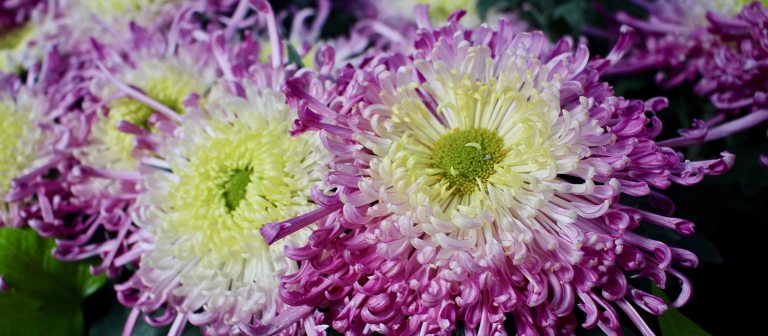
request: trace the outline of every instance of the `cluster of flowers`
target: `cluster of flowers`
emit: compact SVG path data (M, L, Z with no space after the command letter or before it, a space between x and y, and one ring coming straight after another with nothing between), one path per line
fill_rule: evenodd
M653 334L637 309L658 315L689 300L691 285L679 269L697 266L696 255L635 233L640 224L658 226L686 235L693 233L692 222L622 203L623 196L665 199L661 191L673 184L690 185L728 170L735 160L730 153L705 161L689 161L672 148L723 136L768 120L765 70L768 66L768 10L760 3L734 8L690 11L686 0L644 3L652 14L646 22L622 14L618 40L608 56L591 56L587 46L568 38L552 41L508 15L483 24L474 12L472 2L431 6L400 4L395 9L374 1L320 1L311 9L290 7L276 14L265 0L192 1L156 0L113 1L19 0L2 3L0 20L0 227L29 227L56 240L55 257L68 261L99 258L92 271L118 279L118 301L132 309L123 333L129 335L140 317L153 326L171 325L171 335L178 335L189 322L208 335L323 335L329 327L350 335L446 335L462 324L465 335L570 334L579 326L621 335L620 311L645 335ZM619 97L601 77L652 68L665 70L658 80L669 85L696 78L696 92L710 97L721 113L677 139L656 140L663 127L656 115L668 105L664 97L642 100ZM320 33L331 11L343 7L361 16L347 37L323 40ZM661 288L680 288L671 304L630 283L629 278L647 278ZM504 329L505 320L513 320L516 330Z

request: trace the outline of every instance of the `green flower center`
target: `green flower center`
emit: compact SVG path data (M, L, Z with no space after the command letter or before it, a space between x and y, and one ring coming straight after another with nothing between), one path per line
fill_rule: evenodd
M495 165L501 162L505 155L503 139L495 133L483 128L455 129L441 136L436 143L432 151L432 156L434 167L443 171L442 178L446 180L456 193L463 195L471 193L476 190L478 183L484 183L495 173Z
M224 189L223 196L226 208L231 212L236 210L240 204L241 201L245 198L247 191L247 187L251 180L251 176L253 172L252 168L247 168L245 169L234 169L229 179L224 183L223 187Z

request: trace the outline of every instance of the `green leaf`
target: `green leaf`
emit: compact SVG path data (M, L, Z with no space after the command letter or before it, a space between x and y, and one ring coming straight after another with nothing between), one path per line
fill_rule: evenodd
M67 336L72 335L81 335L83 327L83 317L79 304L68 302L45 301L23 294L13 288L10 292L0 293L0 336L35 335Z
M41 238L34 231L5 228L0 230L0 274L10 287L9 291L0 293L0 336L11 335L82 335L83 319L80 303L83 299L94 292L104 284L107 279L103 276L95 277L90 275L88 263L66 263L58 261L50 253L55 244L53 240Z
M677 310L673 308L669 308L664 314L659 317L659 324L662 336L711 336L705 330L696 324ZM668 299L663 291L655 286L652 289L654 295L658 296L668 302Z

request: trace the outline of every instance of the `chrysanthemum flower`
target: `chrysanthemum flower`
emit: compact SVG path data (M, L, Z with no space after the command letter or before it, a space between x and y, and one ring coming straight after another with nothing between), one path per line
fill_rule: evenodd
M316 207L310 195L312 188L326 175L329 157L321 148L319 140L311 136L291 137L288 133L293 117L283 95L278 89L284 78L283 58L278 55L271 66L253 62L253 56L241 53L258 49L252 40L244 41L236 48L227 48L225 32L215 32L210 36L214 54L225 80L203 96L193 96L184 102L184 115L156 135L155 148L141 159L144 191L136 203L133 218L140 228L141 263L136 275L128 282L117 287L120 301L134 309L124 331L129 333L140 313L144 313L146 321L154 325L173 323L171 333L179 332L187 321L202 328L206 334L258 333L279 324L284 335L321 333L312 307L288 308L277 298L278 276L297 270L297 263L288 259L280 247L267 245L257 230L265 223L289 218ZM257 9L267 13L271 32L276 31L271 11L263 2ZM292 236L296 244L304 243L309 230ZM279 40L272 35L272 45L280 45Z
M514 33L510 22L501 21L498 31L484 26L468 30L452 20L441 29L421 29L412 54L380 55L355 71L341 74L336 88L322 81L288 81L285 90L300 115L293 131L317 131L327 151L333 154L332 168L325 180L336 192L315 196L318 208L301 216L265 226L260 230L269 244L316 221L318 225L305 247L286 249L287 255L301 263L300 270L283 278L279 296L289 305L322 305L335 330L357 335L378 332L388 335L449 334L461 320L467 334L488 335L502 332L505 318L513 319L519 335L568 334L577 326L576 306L585 314L581 322L585 328L598 327L609 334L620 333L618 307L647 335L652 334L636 308L660 315L668 306L664 301L628 283L628 277L647 277L663 288L671 275L683 288L673 305L681 305L690 297L690 283L677 267L692 267L698 262L693 254L632 232L643 222L691 235L693 224L620 204L619 195L644 196L675 183L692 185L708 174L722 173L732 162L732 156L705 162L687 162L680 154L653 142L662 127L654 113L667 105L662 97L643 102L619 97L598 76L628 48L632 31L625 29L616 48L604 59L590 59L586 45L573 46L567 38L551 46L542 32Z
M731 1L679 1L661 1L644 4L651 15L646 22L621 13L616 17L622 22L632 25L642 32L644 45L635 50L623 65L612 70L615 74L628 73L651 69L660 70L656 80L662 85L674 86L686 81L696 81L695 93L708 98L720 112L706 122L696 121L693 129L685 130L680 138L668 140L664 145L681 146L719 139L765 122L768 118L768 101L765 97L768 79L762 74L765 70L763 65L768 59L765 28L768 23L768 10L765 2Z
M164 142L158 152L163 161L153 160L154 169L146 173L145 182L146 193L139 199L141 209L136 219L152 238L145 248L138 274L147 289L146 297L135 307L151 311L156 308L156 300L167 300L178 314L177 319L208 327L205 332L225 334L240 330L238 324L271 323L284 308L277 295L278 275L297 271L297 264L285 257L281 246L268 246L257 231L264 223L286 219L314 208L310 195L313 186L325 176L328 159L317 138L307 135L294 138L287 134L293 117L281 92L270 89L280 77L244 84L244 98L218 87L211 93L201 114L186 115L172 138ZM292 235L291 241L304 244L308 231Z

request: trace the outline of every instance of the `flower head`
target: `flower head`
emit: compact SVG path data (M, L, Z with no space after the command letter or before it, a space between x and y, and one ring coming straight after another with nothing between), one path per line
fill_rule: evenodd
M598 80L600 73L613 64L629 46L632 31L625 29L616 48L605 58L590 59L586 45L573 46L567 38L551 46L542 32L515 33L510 22L501 21L498 31L484 26L469 30L458 24L455 17L439 29L422 28L414 44L415 52L407 55L397 53L379 56L363 67L341 75L337 88L306 80L288 82L285 89L299 115L294 132L317 131L334 162L325 182L336 188L333 194L315 195L319 208L301 216L260 229L269 243L316 221L318 225L305 247L287 249L288 256L302 262L299 272L285 277L279 293L287 304L327 306L334 329L355 334L449 334L457 319L479 336L503 331L504 314L510 314L520 334L568 334L576 328L575 306L585 312L584 327L598 327L610 334L621 330L614 306L624 311L644 334L650 333L635 307L660 315L666 308L664 301L628 284L629 275L642 275L664 287L667 274L679 279L684 289L674 305L685 303L691 290L687 279L675 268L696 265L695 255L632 232L643 221L690 235L692 223L636 209L619 203L619 195L644 196L675 183L690 184L729 168L733 157L703 162L686 162L680 154L653 142L662 127L654 113L667 105L662 97L643 102L615 96L608 85Z
M239 97L218 86L212 93L202 114L193 113L187 114L172 139L164 142L158 152L167 165L150 170L145 179L146 192L139 200L141 211L137 222L152 236L145 250L138 273L149 294L148 307L158 297L175 297L173 308L196 324L208 326L212 333L227 333L237 329L240 323L270 323L283 309L277 296L278 276L297 270L297 264L284 256L282 245L268 246L257 231L265 223L286 219L314 208L310 195L311 187L324 177L328 159L320 147L319 140L308 135L294 138L288 134L292 119L282 93L256 83L246 83L244 87L245 97ZM302 244L308 235L307 231L292 236L291 241Z
M224 30L211 33L210 40L215 60L225 79L204 94L191 96L184 100L182 116L161 127L140 160L144 189L133 210L135 223L140 227L141 263L136 275L118 288L120 301L135 309L125 329L130 330L139 313L145 313L145 319L156 324L173 323L172 330L179 330L187 321L203 328L207 334L258 333L277 324L285 335L321 330L311 307L288 308L276 296L280 275L297 270L297 263L286 258L281 246L268 246L257 231L264 223L286 219L313 208L311 190L326 174L329 158L320 148L320 140L309 136L291 137L288 132L293 117L283 94L277 89L286 77L279 53L271 66L253 61L259 46L249 35L235 47L229 46L232 37ZM256 8L260 14L266 13L271 32L275 29L271 9L265 4ZM307 231L292 236L285 244L296 245L305 242ZM161 307L165 311L159 318L152 315ZM272 45L281 45L275 34L271 40Z

